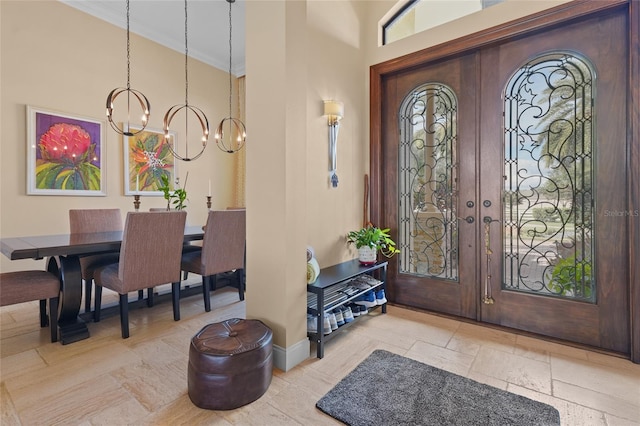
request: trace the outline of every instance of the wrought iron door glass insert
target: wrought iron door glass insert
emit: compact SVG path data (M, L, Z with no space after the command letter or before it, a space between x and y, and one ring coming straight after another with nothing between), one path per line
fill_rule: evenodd
M453 281L458 281L458 224L456 211L458 199L456 189L457 173L457 99L451 87L438 83L427 83L412 91L403 101L399 113L400 142L399 149L399 224L400 272L422 276L430 276Z
M595 302L596 288L593 258L594 214L594 128L593 109L595 72L587 60L573 53L555 52L542 55L521 67L507 83L504 98L505 183L503 197L504 266L503 289Z

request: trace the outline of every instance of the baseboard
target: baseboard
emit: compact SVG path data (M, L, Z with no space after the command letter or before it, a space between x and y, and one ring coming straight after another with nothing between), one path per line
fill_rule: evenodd
M283 348L273 344L273 363L274 367L286 372L305 360L310 357L310 342L308 338L306 338L287 348Z

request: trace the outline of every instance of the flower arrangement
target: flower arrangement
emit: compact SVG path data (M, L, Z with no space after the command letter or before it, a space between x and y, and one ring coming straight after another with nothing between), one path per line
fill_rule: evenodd
M390 229L388 228L383 229L373 226L368 226L356 231L350 231L347 235L347 244L354 244L358 250L362 247L368 247L383 254L384 256L390 258L401 251L396 248L396 244L390 236Z
M186 208L187 194L186 190L183 188L177 188L173 191L170 190L169 181L168 176L163 174L161 177L162 185L158 189L163 192L164 196L167 201L167 210L171 209L172 203L175 209L176 210L182 210ZM185 179L185 189L186 187L186 182L188 178L188 173ZM176 182L176 186L179 184Z

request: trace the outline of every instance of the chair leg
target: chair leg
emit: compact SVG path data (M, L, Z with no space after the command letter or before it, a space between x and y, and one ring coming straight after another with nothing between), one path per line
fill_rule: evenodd
M244 301L244 288L242 280L243 273L243 269L237 269L235 273L235 278L237 282L240 301Z
M153 307L154 301L154 289L153 287L147 289L147 306L149 307Z
M209 313L211 309L210 302L210 298L209 281L208 277L204 276L202 276L202 288L205 311Z
M180 319L180 307L179 303L180 299L180 282L174 282L176 283L172 283L172 295L173 307L174 321L179 321Z
M58 341L58 307L59 299L60 298L57 297L49 299L50 325L49 323L51 338L51 342L53 343Z
M138 300L142 300L144 297L144 291L142 290L138 290Z
M214 275L209 276L209 291L215 291L217 288L217 274L212 274Z
M121 330L122 338L125 339L129 337L129 331L128 308L128 294L120 294L119 301L119 306L121 322Z
M96 285L95 292L95 296L94 315L94 322L99 322L100 320L101 306L102 286L100 286Z
M93 281L94 280L85 280L85 306L84 311L85 313L90 312L91 308L92 287Z
M183 271L183 280L187 280L188 276L188 271Z
M49 323L46 310L46 299L43 299L39 301L40 313L40 323L41 327L46 327Z

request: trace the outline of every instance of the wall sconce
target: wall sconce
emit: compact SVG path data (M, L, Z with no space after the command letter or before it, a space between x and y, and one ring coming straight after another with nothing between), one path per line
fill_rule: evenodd
M337 139L340 122L344 114L344 104L341 102L333 100L324 100L324 116L327 117L329 129L329 147L330 169L330 179L333 187L338 187L338 177L336 173L337 167Z

